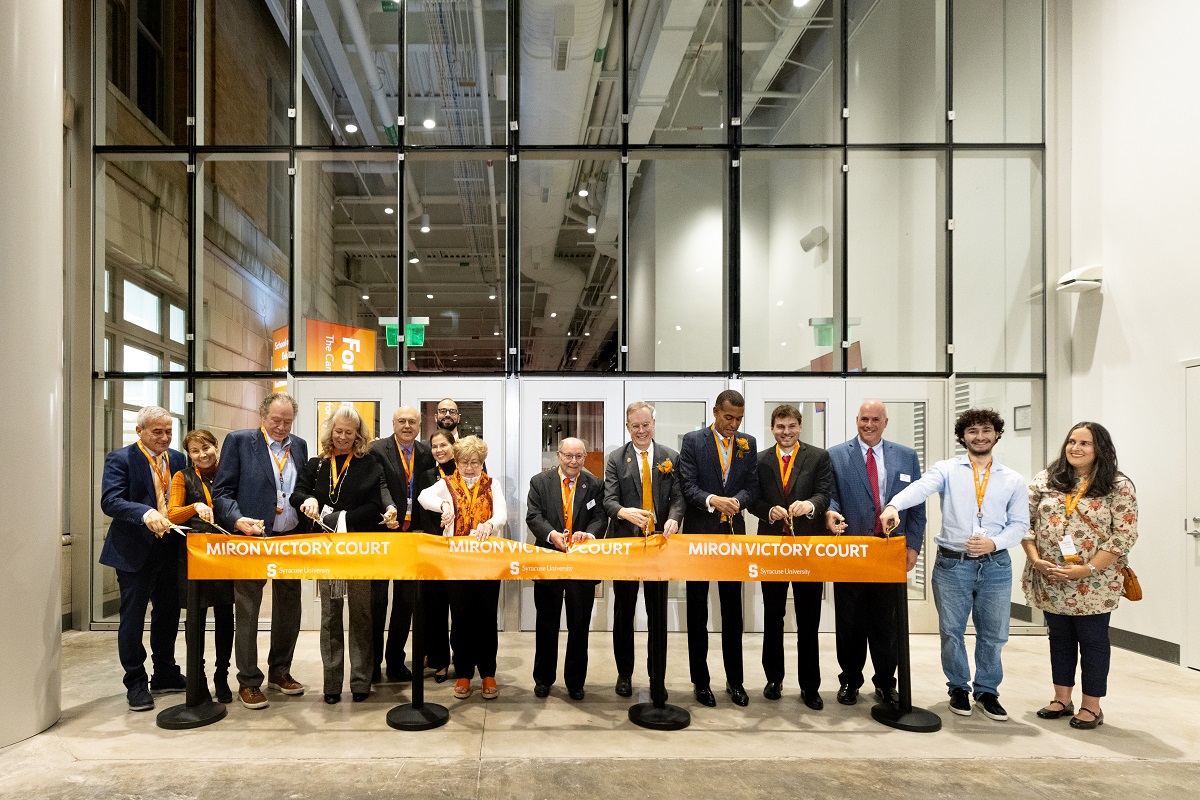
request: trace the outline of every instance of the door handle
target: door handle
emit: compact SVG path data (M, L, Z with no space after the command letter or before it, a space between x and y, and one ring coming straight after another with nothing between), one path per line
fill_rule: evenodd
M1200 538L1200 530L1193 530L1189 531L1186 531L1187 535L1198 538Z

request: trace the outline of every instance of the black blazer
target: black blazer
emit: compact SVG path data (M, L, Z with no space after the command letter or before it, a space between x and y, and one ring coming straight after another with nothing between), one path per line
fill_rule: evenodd
M794 518L796 535L813 536L830 534L825 524L825 513L829 506L832 481L831 458L826 450L800 442L793 455L794 463L791 467L790 482L785 492L775 448L771 447L759 455L757 465L759 495L749 511L759 518L758 533L765 535L786 535L784 520L769 522L769 514L772 506L788 507L793 502L799 500L812 502L815 508L812 519L805 516Z
M611 521L609 535L613 537L635 537L644 535L644 531L631 523L616 517L623 507L642 507L642 483L639 457L633 443L629 443L613 451L606 460L604 480L604 509ZM685 510L685 503L676 470L679 462L679 453L654 441L653 448L652 491L656 530L661 531L666 519L673 519L681 523ZM665 475L658 467L669 459L674 468Z
M394 435L374 441L370 447L371 453L379 462L383 472L384 481L381 491L384 510L393 505L397 510L399 522L403 522L406 505L407 487L403 465ZM436 465L428 445L420 441L413 441L413 492L412 529L416 529L415 525L419 506L415 499L418 495L417 482L422 474ZM377 526L380 530L389 531L385 526Z
M266 534L271 535L276 515L274 511L277 500L277 474L272 464L266 441L258 428L230 432L224 439L212 493L216 520L226 529L234 533L237 520L242 516L264 520ZM290 453L297 470L297 480L308 457L308 447L304 439L290 435Z
M711 426L684 434L679 461L679 472L686 505L682 532L693 534L745 534L745 514L738 514L732 520L732 530L719 524L720 514L709 511L706 505L707 496L712 495L737 498L743 512L749 509L757 499L758 485L756 465L757 449L754 437L739 430L735 435L728 478L722 485L720 457ZM747 451L739 451L736 439L745 439L748 446Z
M313 458L308 460L298 475L294 491L290 496L289 501L296 510L310 497L316 498L319 508L329 504L335 511L345 511L347 532L364 532L376 530L385 508L383 504L381 489L383 480L382 469L377 460L369 455L362 457L355 457L340 479L338 488L334 493L337 497L337 503L331 501L330 490L330 466L333 460L328 458ZM314 532L322 530L317 524L301 514L300 519L301 525Z
M526 524L533 534L537 545L549 549L555 549L547 536L553 531L562 531L565 523L562 507L562 491L558 470L554 468L540 473L531 479L527 502ZM604 496L603 482L584 468L577 479L572 512L572 531L585 531L599 538L604 538L608 520L603 506Z
M418 503L414 503L412 531L438 535L442 535L443 530L440 513L426 509ZM414 499L418 497L422 491L438 482L441 478L435 461L433 467L417 474L414 480L413 493ZM452 475L456 470L455 460L451 459L442 468L447 476Z
M101 550L100 563L125 572L140 571L157 551L174 557L174 542L158 538L141 521L149 509L158 509L154 480L149 462L135 443L107 454L102 475L101 510L113 519ZM168 463L172 475L185 468L187 458L182 452L168 449Z

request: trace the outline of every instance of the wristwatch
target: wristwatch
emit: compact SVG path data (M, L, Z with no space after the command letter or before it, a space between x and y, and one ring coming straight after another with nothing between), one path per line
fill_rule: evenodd
M1086 565L1089 569L1091 574L1093 574L1096 572L1096 568L1090 562Z

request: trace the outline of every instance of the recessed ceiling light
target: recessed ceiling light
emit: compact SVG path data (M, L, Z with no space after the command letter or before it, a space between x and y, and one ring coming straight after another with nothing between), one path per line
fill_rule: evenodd
M617 300L618 298L619 297L615 294L613 294L609 296L610 301L611 300Z
M344 127L345 132L353 134L359 130L357 125L353 123L347 123Z
M361 296L361 300L366 301L370 299L368 294L364 294Z
M682 330L681 326L678 325L674 327L676 331L680 331Z
M489 295L489 300L495 300L497 299L497 295L493 293Z
M586 331L585 331L583 335L586 337L590 337L590 332Z
M557 313L555 312L551 312L550 315L551 318L555 318L557 317Z
M787 342L786 341L782 341L780 345L781 347L785 347L787 344Z
M416 264L420 262L419 258L414 252L407 261L411 264Z
M572 356L571 360L573 361L577 361L578 360L577 356Z
M500 334L498 330L497 330L493 332L493 336L499 336Z
M796 8L800 8L808 4L808 0L792 0L792 5Z
M432 294L427 294L426 297L431 300L434 299L434 295Z
M428 129L432 129L436 127L436 121L431 117L425 119L422 124L424 128Z
M393 208L389 206L384 208L384 213L388 215L390 215L394 214L394 210Z
M590 194L587 188L580 188L578 191L578 197L586 197Z

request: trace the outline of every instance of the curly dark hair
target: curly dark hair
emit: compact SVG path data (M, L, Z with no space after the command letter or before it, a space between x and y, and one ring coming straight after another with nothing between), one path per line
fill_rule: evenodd
M961 446L966 447L964 436L966 430L972 426L983 425L992 425L997 435L997 442L1002 436L1005 424L1002 417L992 409L976 409L972 408L965 411L957 417L954 428L954 435Z
M1112 491L1118 476L1122 475L1119 470L1115 446L1109 433L1104 426L1095 422L1084 421L1074 424L1064 439L1057 458L1047 468L1047 482L1050 487L1062 492L1069 492L1074 488L1076 476L1074 469L1067 460L1065 451L1072 436L1077 430L1085 428L1092 433L1095 458L1090 483L1085 496L1096 497L1106 496Z

